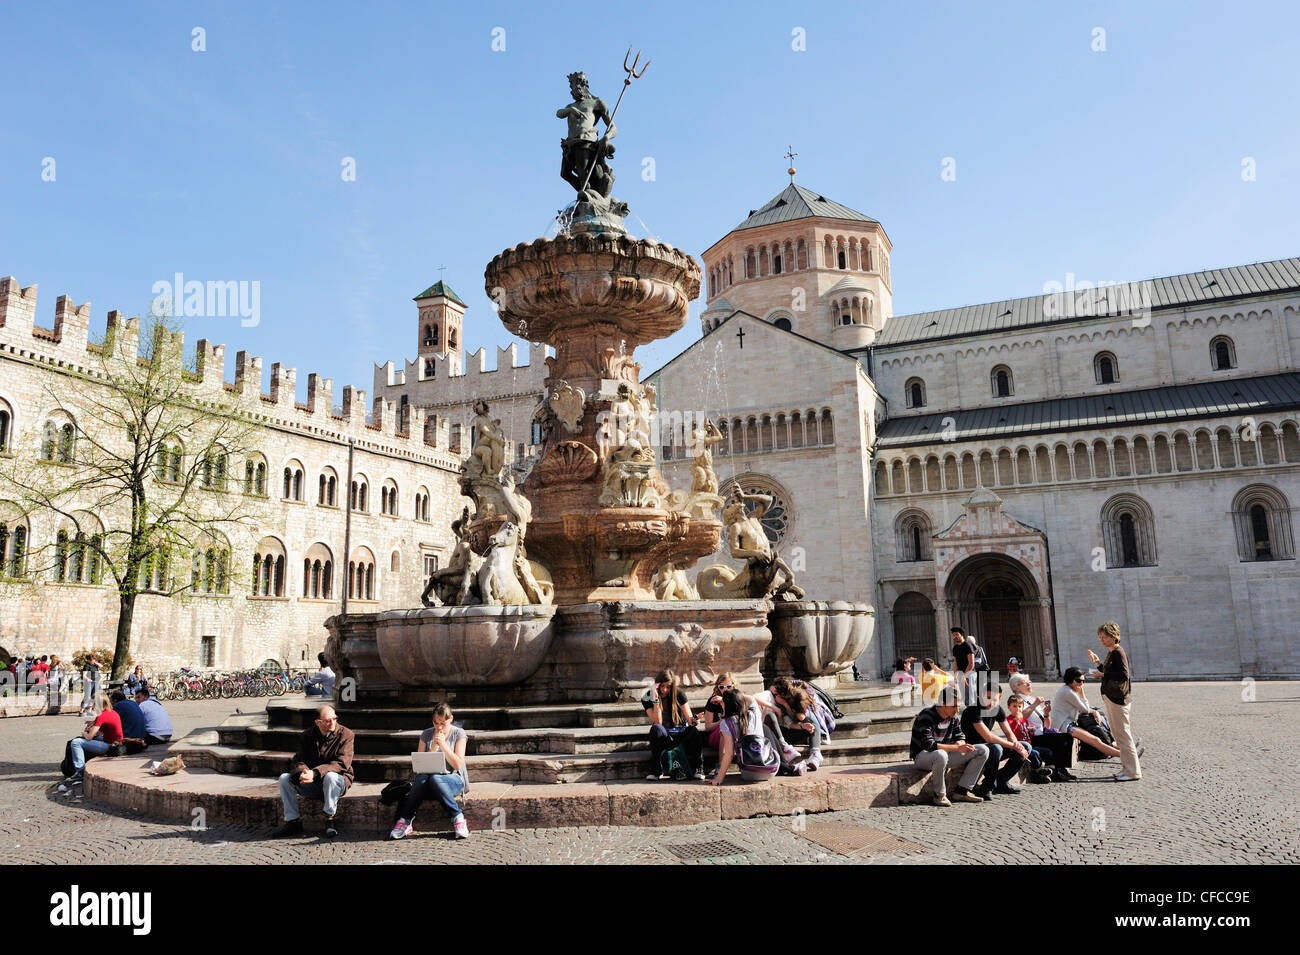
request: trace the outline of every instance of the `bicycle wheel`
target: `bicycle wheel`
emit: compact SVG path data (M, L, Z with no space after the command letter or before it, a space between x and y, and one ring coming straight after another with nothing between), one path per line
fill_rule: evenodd
M220 697L226 699L232 698L237 694L239 687L235 680L223 680L218 685Z
M285 692L285 682L277 677L271 684L270 690L272 695L277 697L282 696Z

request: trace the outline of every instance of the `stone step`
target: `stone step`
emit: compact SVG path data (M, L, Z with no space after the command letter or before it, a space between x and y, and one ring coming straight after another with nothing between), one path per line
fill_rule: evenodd
M644 710L636 703L493 707L455 707L455 722L470 731L582 727L644 726ZM371 729L408 730L425 728L432 722L427 707L357 707L341 704L338 709L341 722L353 730ZM832 691L838 706L846 715L907 709L914 715L916 707L898 707L896 696L888 684L876 681L871 683L846 684ZM319 700L297 699L275 699L266 704L267 723L272 728L305 729L311 725ZM707 702L707 688L687 693L692 707L698 710Z
M615 726L474 731L469 736L467 751L469 755L552 753L578 754L643 750L648 749L647 727L643 717L641 723L634 726ZM242 745L252 749L293 750L297 746L300 730L260 726L244 726L219 729L220 742L224 745ZM417 748L421 730L394 731L375 729L354 730L356 755L407 755ZM874 733L888 733L910 726L911 716L888 713L862 714L847 716L838 722L834 739L863 738Z
M609 752L508 752L468 756L468 768L471 781L546 783L592 782L642 778L651 771L648 747ZM182 755L189 766L209 768L219 772L274 777L285 771L292 756L292 749L258 749L194 743L184 740L170 746L169 753ZM834 738L822 749L826 765L878 764L906 759L908 734L897 732L870 736ZM353 761L357 781L376 782L407 779L410 775L410 754L358 754Z
M475 780L464 809L471 831L502 828L514 830L566 826L681 826L720 820L856 809L912 801L926 777L907 765L879 765L856 767L828 766L816 773L746 785L734 771L718 788L698 781L670 782L635 780L555 786ZM146 753L137 758L95 759L87 764L86 799L190 824L201 807L206 823L244 825L269 830L281 822L281 806L274 780L191 767L174 776L154 777L148 775ZM368 832L379 839L391 827L395 810L377 802L382 784L359 782L340 801L338 818L347 833ZM450 830L448 816L427 805L417 819L419 833ZM307 839L315 839L323 826L319 802L302 801Z

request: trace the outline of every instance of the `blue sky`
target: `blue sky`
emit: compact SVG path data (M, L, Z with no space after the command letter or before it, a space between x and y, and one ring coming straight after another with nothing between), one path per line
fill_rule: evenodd
M189 319L186 335L227 344L227 378L239 348L297 368L301 391L310 371L370 389L373 362L414 355L414 295L444 273L469 306L465 338L471 348L509 343L483 290L483 267L498 251L544 234L572 191L558 178L567 72L585 69L595 92L612 102L621 87L623 54L630 43L654 62L620 107L615 194L633 207L632 226L697 255L786 185L784 149L794 143L799 183L881 220L892 241L896 314L1038 293L1046 282L1127 280L1300 254L1300 105L1293 56L1300 6L1281 3L819 4L209 3L4 5L5 66L0 99L7 130L0 158L0 272L41 287L38 323L50 327L57 294L92 302L94 331L112 307L136 315L148 308L154 283L182 271L187 279L261 282L261 324L245 329L236 317ZM682 332L637 354L649 371L698 338L699 301ZM345 156L356 160L356 182L342 181ZM955 159L956 181L940 178L944 157ZM206 51L192 50L194 27L205 30ZM654 158L655 179L642 179L643 158ZM1105 52L1093 51L1095 28L1105 30ZM1255 181L1242 181L1245 158L1254 159ZM45 158L54 158L55 180L42 179ZM492 49L496 27L504 29L504 51Z

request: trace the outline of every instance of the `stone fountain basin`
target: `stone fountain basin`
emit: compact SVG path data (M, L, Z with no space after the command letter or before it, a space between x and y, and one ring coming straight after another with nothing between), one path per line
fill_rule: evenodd
M538 670L553 641L555 606L469 606L390 611L378 614L376 634L379 656L386 672L405 687L502 686L524 682Z
M843 601L803 601L777 602L768 616L768 624L773 636L773 645L783 648L799 676L807 678L829 677L849 668L857 657L867 648L874 632L874 608L871 604Z

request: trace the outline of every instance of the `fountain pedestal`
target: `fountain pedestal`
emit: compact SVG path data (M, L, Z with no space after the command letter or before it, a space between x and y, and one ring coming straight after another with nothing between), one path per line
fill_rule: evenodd
M690 256L665 244L602 231L526 242L495 257L485 271L485 289L499 306L501 322L514 333L554 346L557 355L548 361L547 397L539 412L547 427L540 458L522 487L533 508L528 533L528 555L550 570L558 605L604 600L653 600L652 576L666 560L685 568L718 548L723 524L699 511L688 513L685 490L673 493L656 467L655 394L640 383L633 348L677 332L685 320L689 302L699 294L701 270Z

